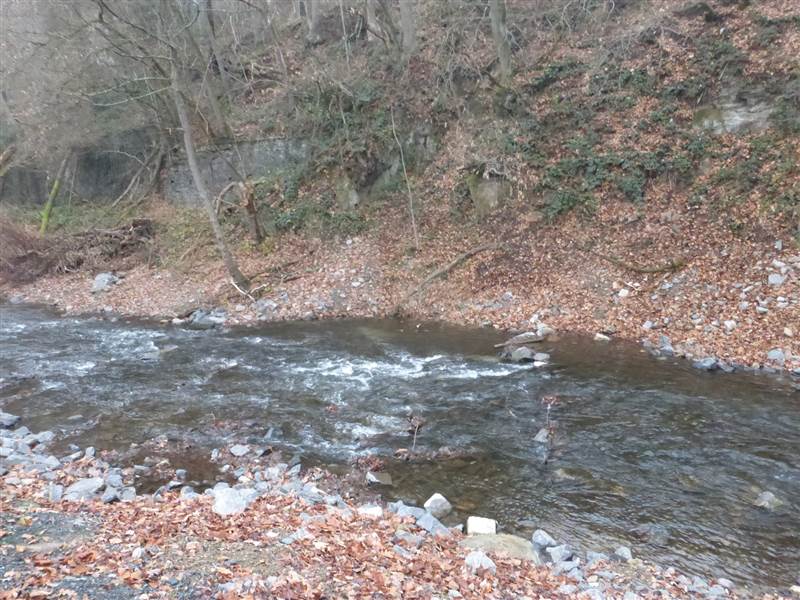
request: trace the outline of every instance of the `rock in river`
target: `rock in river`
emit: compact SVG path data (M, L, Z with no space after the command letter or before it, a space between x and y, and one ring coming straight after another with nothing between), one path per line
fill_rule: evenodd
M770 511L774 510L784 503L776 497L771 491L762 491L754 502L754 506Z
M544 550L544 549L557 546L557 542L545 531L541 529L537 529L533 534L532 538L532 542L535 548L539 550Z

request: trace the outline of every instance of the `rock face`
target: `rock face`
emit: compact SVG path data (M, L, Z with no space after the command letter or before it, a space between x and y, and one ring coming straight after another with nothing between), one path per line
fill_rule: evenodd
M77 501L90 499L99 491L104 487L104 480L99 477L94 477L80 480L67 487L64 493L64 499L70 501Z
M119 282L119 278L111 272L104 272L95 276L91 290L92 293L108 292L113 286Z
M450 513L452 509L452 506L446 498L438 493L434 493L424 504L424 508L435 517L440 518Z
M532 544L528 541L517 536L506 534L492 534L488 535L476 535L467 537L459 543L463 547L478 550L490 553L495 553L518 559L530 561L537 565L541 565L541 560L533 548Z
M283 171L291 170L304 164L309 154L308 143L282 139L268 139L249 142L239 142L236 148L223 149L216 151L198 151L198 157L201 173L210 189L219 190L223 188L229 183L238 179L230 165L236 165L236 169L242 169L245 176L258 178L274 176ZM188 167L183 161L168 168L163 184L163 196L171 203L189 207L202 208Z

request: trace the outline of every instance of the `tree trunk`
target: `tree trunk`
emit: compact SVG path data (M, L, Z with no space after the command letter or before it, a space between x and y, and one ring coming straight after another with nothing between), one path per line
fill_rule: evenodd
M240 182L239 186L242 204L247 216L248 226L251 236L256 244L260 245L264 239L262 230L258 220L257 209L255 201L255 190L252 181Z
M365 15L367 31L366 37L368 42L371 42L377 39L376 33L379 33L380 27L376 17L376 13L375 9L374 0L365 0Z
M65 155L60 165L51 189L41 215L41 220L39 234L43 235L46 233L48 226L54 203L58 195L62 180L64 176L69 159L71 155L71 149Z
M206 0L206 4L204 12L211 47L214 61L217 66L225 95L230 99L231 91L232 87L230 74L228 73L221 47L217 38L217 34L214 21L213 4L213 0Z
M319 32L319 26L321 14L320 0L306 0L305 6L306 10L306 17L308 25L308 32L306 38L307 43L312 46L321 43L321 38Z
M400 0L400 15L402 34L402 47L404 58L408 59L416 50L417 43L416 34L416 0Z
M511 51L506 24L506 7L505 0L491 0L490 7L490 14L492 34L496 46L500 68L500 80L502 84L506 84L510 81L512 72L511 57Z
M192 128L187 109L183 99L179 73L176 64L178 59L177 54L173 49L172 89L173 98L183 132L183 138L188 164L194 183L203 203L209 218L216 244L226 268L233 281L241 288L245 290L249 288L249 281L241 272L224 239L223 233L217 217L211 197L202 178L196 156Z

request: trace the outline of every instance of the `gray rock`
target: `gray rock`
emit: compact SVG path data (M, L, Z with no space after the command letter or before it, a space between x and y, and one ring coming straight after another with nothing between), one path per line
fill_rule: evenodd
M711 371L716 369L718 365L717 359L713 357L707 357L700 359L693 362L694 368L701 370Z
M631 551L628 547L624 546L619 546L614 552L614 558L626 562L630 561L633 557Z
M725 588L719 585L712 585L706 593L707 597L712 598L727 597L727 592Z
M426 511L425 514L417 519L416 524L423 529L434 535L450 535L449 529L442 524L436 517Z
M212 509L215 513L221 516L228 516L238 514L242 512L247 508L248 504L246 497L237 489L227 488L214 489L214 501Z
M241 457L247 454L250 450L249 446L240 444L236 444L230 448L230 453L237 457Z
M609 557L604 553L595 552L591 551L587 551L586 555L587 567L592 567L598 563L602 561L608 561Z
M518 363L527 362L531 362L535 360L535 353L529 348L524 346L515 348L509 352L506 358L511 361Z
M728 590L733 590L735 587L734 583L730 580L726 578L718 578L717 580L717 584L722 587Z
M773 273L768 276L768 284L776 287L780 286L786 281L786 276L777 273Z
M440 518L448 514L452 511L452 506L448 500L442 495L438 493L434 493L424 504L424 508L435 517Z
M376 485L393 486L392 476L387 473L383 472L376 472L368 471L366 474L366 481L368 485Z
M767 359L772 362L782 365L785 363L786 358L785 354L783 350L779 348L771 349L767 354Z
M550 353L539 352L533 355L535 356L533 357L535 362L548 362L550 359Z
M580 559L574 558L571 560L563 561L555 563L551 570L554 575L559 575L563 573L567 573L580 566Z
M487 534L485 535L472 535L462 540L459 545L463 547L506 556L513 558L525 560L532 562L537 565L541 565L541 561L538 555L534 550L532 544L524 538L508 534Z
M95 276L92 286L91 291L93 293L107 292L116 284L121 280L118 277L112 273L108 272L104 272Z
M557 563L569 560L573 555L573 551L566 545L560 545L546 548L546 551L550 556L553 563Z
M106 485L113 488L122 488L124 484L120 469L110 469L105 478Z
M577 586L570 584L562 584L558 589L559 593L567 595L574 595L578 590Z
M407 546L418 547L423 543L424 539L423 537L415 535L403 530L397 530L395 533L396 540L404 542Z
M465 564L468 570L473 574L475 574L482 570L485 570L493 574L496 572L496 565L482 550L475 550L470 552L465 559Z
M135 487L129 486L122 489L119 494L119 499L124 502L130 502L136 499L136 494Z
M532 536L532 542L535 548L540 551L549 548L557 546L557 542L545 531L541 529L537 529Z
M87 458L94 458L96 451L94 447L90 446L85 449L84 453L84 457Z
M65 489L64 499L68 501L77 501L89 499L102 489L104 485L103 479L99 477L80 479Z
M771 491L762 491L754 502L754 506L770 511L774 510L784 503L776 497Z
M180 496L181 500L192 500L201 496L196 492L192 486L185 485L181 488L180 492Z
M54 502L58 502L62 499L64 491L64 487L61 485L52 483L48 485L45 497L49 501Z
M549 441L549 432L547 428L541 428L537 433L533 440L534 442L542 444L547 444Z
M369 504L365 505L359 506L357 510L358 514L372 518L381 518L383 515L383 510L381 506L374 504Z
M119 490L116 488L107 486L103 493L100 500L104 503L111 503L115 501L119 500Z
M19 416L14 415L1 411L0 412L0 428L9 429L14 426L19 422L20 418Z
M427 512L423 509L418 507L405 505L401 500L393 503L388 503L387 507L390 511L395 513L400 517L410 517L417 519L423 517Z
M187 471L184 469L178 469L175 471L175 475L177 479L182 481L186 479L187 475Z

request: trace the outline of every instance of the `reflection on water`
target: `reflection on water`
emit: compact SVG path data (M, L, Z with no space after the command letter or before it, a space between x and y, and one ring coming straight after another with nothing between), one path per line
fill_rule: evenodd
M174 435L219 419L240 421L249 435L261 437L272 427L272 442L317 462L339 465L360 454L376 453L387 457L395 485L390 495L419 503L436 490L445 494L457 508L459 519L469 512L496 518L506 530L526 532L536 525L590 548L607 549L618 543L632 544L639 556L712 576L727 576L743 584L791 586L800 560L800 401L785 381L765 377L700 373L681 363L658 362L634 347L598 345L584 339L568 338L542 346L554 356L551 366L539 369L499 363L492 354L499 335L494 331L371 321L277 324L254 329L212 333L88 319L56 318L36 308L0 306L0 405L21 416L32 430L50 428L62 432L64 445L72 441L101 448L124 448L163 433ZM416 449L433 452L448 446L452 458L423 463L392 462L393 450L411 445L406 419L410 412L425 418ZM546 421L545 394L558 397L551 411L556 436L546 456L533 438ZM786 503L772 514L752 507L753 498L764 488L772 491ZM221 442L195 431L192 454Z

